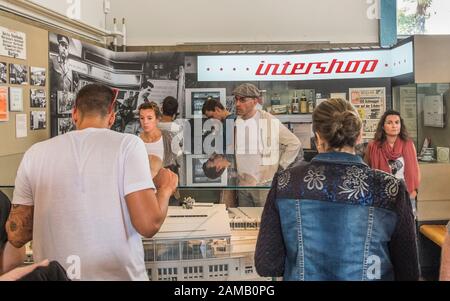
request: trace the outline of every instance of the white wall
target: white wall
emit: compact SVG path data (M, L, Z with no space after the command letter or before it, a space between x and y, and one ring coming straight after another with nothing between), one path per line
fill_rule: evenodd
M111 12L108 16L107 25L111 29L112 18L116 17L120 21L124 16L127 21L128 45L173 45L185 43L248 42L289 42L312 41L328 41L338 43L378 43L378 19L369 19L368 11L373 1L369 0L126 0L111 0Z
M72 14L76 12L76 9L72 9L78 2L80 6L80 12L78 21L99 29L105 30L105 16L103 12L103 0L28 0L28 1L41 6L45 8L66 16L68 12Z

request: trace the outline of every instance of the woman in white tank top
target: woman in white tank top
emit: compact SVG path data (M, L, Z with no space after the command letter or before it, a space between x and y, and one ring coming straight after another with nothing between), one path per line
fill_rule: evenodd
M156 176L162 166L163 161L164 157L164 147L162 135L161 131L157 126L159 121L161 117L161 114L157 104L154 102L145 102L139 106L139 113L140 123L142 130L140 137L144 142L146 147L149 158L152 177Z

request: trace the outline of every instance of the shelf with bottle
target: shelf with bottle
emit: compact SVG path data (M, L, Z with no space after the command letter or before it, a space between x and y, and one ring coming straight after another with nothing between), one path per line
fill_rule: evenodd
M312 113L314 109L314 94L315 96L314 90L294 90L293 94L292 95L292 99L290 104L291 110L291 114L312 114Z
M270 113L277 116L282 115L293 115L312 114L315 106L315 90L311 89L296 89L294 90L278 91L270 93L270 102L267 103L265 109Z

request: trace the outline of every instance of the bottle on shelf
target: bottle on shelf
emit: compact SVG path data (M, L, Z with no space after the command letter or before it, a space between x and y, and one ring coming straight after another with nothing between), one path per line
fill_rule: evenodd
M308 102L308 111L309 113L313 113L314 109L314 103L312 99L311 98Z
M291 110L292 114L299 114L300 112L300 106L299 101L296 90L292 99L291 106Z
M300 114L301 112L303 114L308 113L308 106L307 99L305 95L305 92L303 92L301 97L300 100Z

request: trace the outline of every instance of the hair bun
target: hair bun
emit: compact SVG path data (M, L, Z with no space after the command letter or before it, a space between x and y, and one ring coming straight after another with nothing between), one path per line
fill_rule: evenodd
M339 149L345 146L354 147L359 136L362 126L362 122L353 106L348 101L341 99L329 99L318 106L313 114L313 127L314 131L319 133L323 139L327 142L330 149Z

